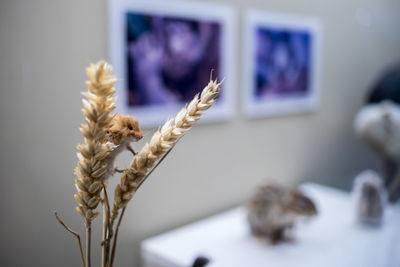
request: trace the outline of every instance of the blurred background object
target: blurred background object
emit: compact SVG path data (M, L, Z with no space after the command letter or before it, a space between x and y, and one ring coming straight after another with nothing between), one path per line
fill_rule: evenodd
M385 71L379 78L370 91L367 97L367 103L370 104L379 103L385 101L391 101L397 104L400 104L400 65L399 63L386 69Z
M398 0L300 1L210 0L211 2L227 4L237 8L239 18L248 8L316 17L320 19L324 28L322 54L323 73L321 102L317 112L276 118L249 120L239 113L228 123L200 125L192 130L158 169L136 195L129 208L121 228L116 266L140 266L139 245L141 240L244 203L255 187L265 181L264 177L274 177L286 185L296 185L306 180L350 190L353 177L365 168L377 169L379 162L355 135L351 126L355 115L363 105L362 101L365 91L386 66L399 60L400 50L400 4ZM72 229L82 232L82 221L75 211L73 170L76 164L76 145L81 142L81 135L77 129L82 120L80 92L84 90L85 66L101 59L109 59L108 40L107 1L89 0L85 1L3 0L0 4L0 116L1 127L0 140L1 149L0 208L2 212L0 226L1 241L0 266L80 266L79 253L74 238L59 225L52 214L54 209ZM240 36L244 34L242 26L238 23L237 54L235 84L242 84L241 69L242 65ZM193 171L202 168L207 161L207 175ZM130 154L123 154L120 161L129 164ZM147 129L142 142L146 142L151 135ZM238 96L243 88L237 87ZM236 109L241 106L237 100ZM207 138L207 146L202 141Z
M128 105L132 106L169 104L178 102L182 103L190 101L198 92L198 88L202 88L208 82L211 68L215 70L214 75L219 78L219 69L220 25L212 22L186 19L173 17L127 13L127 60L129 81L128 86Z
M186 102L192 99L209 80L211 69L213 77L225 78L222 89L215 106L202 121L224 121L232 118L235 112L235 74L237 62L236 38L238 28L236 23L238 18L233 6L209 2L164 1L160 0L144 1L115 0L109 2L108 10L109 32L109 56L116 74L121 80L116 86L118 97L117 105L120 112L130 114L139 120L144 127L157 127L170 117L174 116Z
M269 266L288 267L306 266L311 267L358 267L397 266L400 261L400 255L397 250L400 244L398 225L400 218L400 206L388 205L385 214L385 223L379 227L364 227L354 222L354 199L351 193L325 186L311 183L305 183L300 186L301 190L313 199L318 206L318 217L297 224L296 238L295 242L283 242L273 245L264 242L260 242L252 237L246 220L247 210L243 205L199 221L147 239L142 242L142 254L144 267L185 266L190 266L199 252L213 260L206 267L240 267L244 266L261 267Z
M291 241L294 237L293 232L295 227L295 223L302 218L311 217L317 215L318 211L313 201L305 195L300 190L293 190L277 185L264 185L259 187L256 193L251 198L248 205L248 214L247 219L253 236L275 244L281 241Z
M310 71L311 38L316 38L308 32L292 29L278 30L272 27L270 28L259 26L256 35L257 42L256 43L256 88L255 93L258 98L272 98L281 96L286 97L293 95L306 95L310 89L308 78L311 77L309 73Z
M387 194L386 190L383 185L382 178L376 173L370 170L361 172L355 179L354 188L355 199L356 205L356 210L357 220L363 224L374 225L381 225L383 217L385 205L387 200Z
M400 65L396 65L385 72L380 78L369 93L367 100L367 105L360 110L355 120L355 126L358 134L372 149L378 156L382 163L382 174L385 186L389 193L389 200L394 203L400 196L400 104Z
M192 267L203 267L207 265L210 261L207 257L201 256L200 256L196 258L193 263Z
M244 33L243 40L244 44L242 53L244 58L243 75L244 80L242 98L243 109L246 115L253 117L272 116L302 113L315 111L320 103L321 87L321 82L323 71L322 64L322 49L324 26L319 17L310 15L306 16L302 15L270 11L268 12L252 9L244 13L243 20Z

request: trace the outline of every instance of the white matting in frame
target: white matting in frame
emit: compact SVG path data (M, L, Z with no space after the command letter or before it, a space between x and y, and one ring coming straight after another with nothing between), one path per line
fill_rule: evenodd
M131 115L138 119L143 127L157 126L174 116L185 104L191 100L195 93L200 92L208 83L211 69L215 69L212 77L221 80L225 78L216 104L210 110L206 111L202 120L206 122L226 120L232 117L235 111L235 90L234 85L235 73L235 65L234 56L236 40L235 34L236 18L234 9L224 5L194 2L153 0L149 1L117 0L109 0L109 37L110 57L116 76L121 80L116 84L117 94L117 112Z
M244 62L243 79L243 96L242 107L245 114L254 117L281 115L307 112L316 110L320 97L321 87L321 49L322 27L320 21L314 18L249 10L245 15L244 34L245 32L243 58Z

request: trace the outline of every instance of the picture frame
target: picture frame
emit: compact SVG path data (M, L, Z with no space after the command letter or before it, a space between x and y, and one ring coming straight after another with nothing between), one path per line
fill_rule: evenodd
M211 75L219 80L225 79L221 88L221 93L214 108L205 114L202 122L208 122L228 120L235 114L235 64L236 38L235 33L236 21L235 10L228 6L213 3L152 0L145 1L109 0L109 37L110 59L117 77L122 79L116 84L118 113L132 115L140 121L142 127L150 127L157 126L176 114L184 103L188 102L208 84Z
M285 115L315 111L318 107L321 91L321 55L322 25L317 18L266 12L255 10L248 10L244 15L243 62L243 79L242 110L246 116L255 117Z

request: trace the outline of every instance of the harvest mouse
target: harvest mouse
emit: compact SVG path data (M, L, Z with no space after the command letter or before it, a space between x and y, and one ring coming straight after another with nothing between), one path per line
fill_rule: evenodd
M317 214L317 210L313 201L298 190L292 190L276 185L266 185L260 187L254 196L252 197L248 206L248 215L247 217L252 235L269 240L274 244L287 239L287 231L292 229L296 220L302 217L310 217Z
M110 150L110 153L107 159L107 173L105 177L107 178L115 173L115 171L122 172L116 168L115 168L114 164L116 157L126 149L130 151L135 155L137 154L131 146L131 143L139 140L144 136L138 122L136 119L130 116L126 116L117 114L112 120L111 125L108 129L107 133L107 137L105 145L109 146Z

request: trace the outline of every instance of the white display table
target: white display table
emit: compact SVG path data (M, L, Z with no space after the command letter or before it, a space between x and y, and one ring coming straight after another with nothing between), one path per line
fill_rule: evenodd
M246 220L246 212L244 208L240 207L146 240L142 244L142 259L145 267L189 267L197 256L205 256L212 261L206 267L264 267L268 266L277 267L373 267L385 267L400 266L400 205L388 207L385 214L384 224L379 228L364 227L355 223L353 198L347 193L316 184L305 184L302 188L316 203L320 214L312 220L298 224L295 230L296 241L292 243L282 243L276 246L265 245L251 237Z

